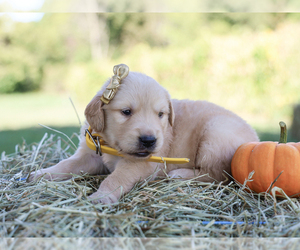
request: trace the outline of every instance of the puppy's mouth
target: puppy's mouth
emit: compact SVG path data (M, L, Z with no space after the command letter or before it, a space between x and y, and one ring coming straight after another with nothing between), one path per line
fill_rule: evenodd
M141 152L129 153L129 155L139 158L147 158L151 153L147 151L145 151Z

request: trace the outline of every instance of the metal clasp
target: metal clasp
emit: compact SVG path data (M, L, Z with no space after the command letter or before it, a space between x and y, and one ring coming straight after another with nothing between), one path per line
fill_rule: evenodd
M87 128L85 131L85 136L87 132L89 136L92 140L96 148L96 154L98 154L98 152L101 157L102 155L101 146L100 141L98 135L97 137L93 137L89 130Z

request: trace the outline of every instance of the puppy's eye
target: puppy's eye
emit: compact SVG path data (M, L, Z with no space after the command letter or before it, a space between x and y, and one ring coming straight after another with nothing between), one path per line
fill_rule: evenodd
M130 116L132 113L130 109L125 109L121 111L122 114L126 116Z
M163 117L164 113L163 112L159 112L158 117L161 118Z

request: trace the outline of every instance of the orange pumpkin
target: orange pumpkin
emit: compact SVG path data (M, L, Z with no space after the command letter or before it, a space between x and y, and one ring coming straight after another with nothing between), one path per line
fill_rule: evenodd
M258 193L267 191L275 180L274 186L281 188L289 196L299 196L300 190L300 143L286 143L287 139L286 124L280 121L281 133L279 144L278 142L251 142L243 144L238 148L233 157L231 165L232 176L239 182L243 184L246 178L247 179L250 172L255 171L251 181L247 182L248 187L252 190Z

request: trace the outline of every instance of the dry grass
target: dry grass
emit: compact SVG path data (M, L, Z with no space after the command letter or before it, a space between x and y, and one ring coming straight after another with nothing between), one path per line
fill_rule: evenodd
M0 171L0 236L8 238L13 237L139 237L274 237L300 237L299 203L297 199L290 199L276 200L269 194L255 194L247 191L247 185L239 185L232 182L227 186L221 183L209 184L190 180L182 181L168 178L151 181L145 180L139 183L115 205L110 206L99 204L95 205L89 202L86 197L97 189L105 176L74 176L71 180L60 182L51 182L41 178L33 183L27 183L25 180L29 173L39 168L46 168L71 155L75 149L68 139L46 134L40 142L30 145L23 144L16 147L16 153L9 155L1 154Z

